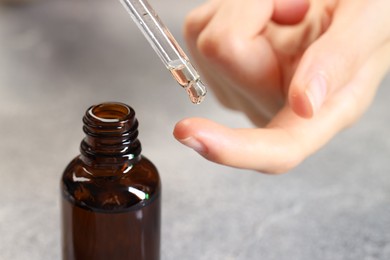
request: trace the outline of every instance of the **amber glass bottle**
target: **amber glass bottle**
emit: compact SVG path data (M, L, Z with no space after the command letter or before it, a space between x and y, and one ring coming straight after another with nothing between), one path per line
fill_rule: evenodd
M133 109L123 103L105 103L91 107L87 110L83 119L85 136L80 145L81 154L71 161L63 173L61 184L62 194L62 222L63 260L129 260L158 260L160 256L160 225L161 185L158 173L154 165L141 154L141 145L137 138L138 134L138 123Z

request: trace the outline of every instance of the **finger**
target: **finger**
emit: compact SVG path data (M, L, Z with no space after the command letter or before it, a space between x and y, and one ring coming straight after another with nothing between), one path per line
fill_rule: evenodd
M279 120L285 120L291 123L290 128L284 128L276 124L270 128L246 129L230 129L205 119L197 118L186 119L178 123L175 128L174 133L175 138L183 144L193 149L208 160L224 165L246 169L251 169L265 173L281 173L286 172L298 165L307 155L311 149L302 136L298 134L298 126L294 127L295 120L301 121L297 124L302 126L305 123L303 118L299 118L291 112L285 111L279 116ZM316 148L324 142L317 137L315 140ZM293 121L290 116L295 117ZM303 133L306 129L301 129Z
M353 5L348 1L341 1L337 11L334 15L333 21L327 32L309 47L302 58L290 85L289 97L289 101L294 111L300 116L310 118L319 111L326 98L346 84L357 72L372 54L375 50L380 48L388 39L390 31L388 26L383 26L383 24L388 24L390 21L386 10L390 9L390 1L355 1Z
M310 4L309 0L274 0L274 9L272 17L273 21L280 24L287 25L291 25L296 24L303 20L309 8Z
M333 137L341 128L345 126L345 122L339 115L340 112L334 111L325 118L316 117L310 120L306 120L298 116L290 109L286 107L267 128L249 129L231 129L205 119L196 118L186 119L177 124L174 131L174 136L183 144L193 149L208 160L224 165L245 169L250 169L265 173L284 173L295 167L299 164L307 157L321 147Z

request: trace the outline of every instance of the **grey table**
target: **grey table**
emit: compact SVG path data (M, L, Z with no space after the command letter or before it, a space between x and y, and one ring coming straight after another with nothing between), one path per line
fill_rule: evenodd
M251 126L242 115L224 110L210 94L205 103L199 106L190 105L185 93L172 79L117 1L89 0L39 0L35 4L13 8L0 8L0 259L60 259L59 197L59 180L65 166L78 152L78 146L83 136L81 118L87 106L103 101L122 101L134 107L140 122L140 133L144 154L154 161L161 173L163 183L162 260L213 260L218 259L307 260L390 259L390 117L388 101L390 97L390 77L384 81L373 105L356 126L341 133L323 149L286 175L272 176L229 168L210 163L175 141L171 134L175 122L185 117L196 116L207 117L229 126ZM166 0L152 2L175 36L182 42L181 29L185 14L201 2L189 0L181 1ZM167 8L173 5L179 13L173 13Z

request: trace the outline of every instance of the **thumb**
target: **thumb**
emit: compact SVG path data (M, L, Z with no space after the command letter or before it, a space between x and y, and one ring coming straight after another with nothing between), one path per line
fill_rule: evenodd
M289 103L296 114L303 117L310 118L320 110L327 97L347 84L377 49L384 45L388 39L390 32L389 26L383 26L390 21L386 10L390 9L390 1L362 1L341 1L336 11L331 25L325 33L306 50L297 68L289 89Z

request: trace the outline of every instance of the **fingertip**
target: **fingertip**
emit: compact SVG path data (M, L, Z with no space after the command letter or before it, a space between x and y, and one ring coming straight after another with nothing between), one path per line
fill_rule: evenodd
M216 124L206 119L200 118L185 118L177 123L174 128L174 132L173 133L175 138L179 140L185 139L192 136L199 135L201 134L201 132L208 128L212 128L213 127L209 125L214 125Z
M174 137L178 140L181 140L187 138L189 135L188 131L189 129L188 125L190 124L190 120L186 119L184 119L180 121L175 125L173 133Z
M199 118L188 118L180 121L176 124L174 130L173 134L176 139L181 143L186 146L194 150L203 156L208 157L210 149L209 148L209 143L208 139L214 134L215 128L215 123L205 119Z
M287 25L292 25L301 22L304 18L310 7L310 0L274 0L274 12L272 17L273 21L280 24Z
M307 95L304 94L304 91L295 90L291 90L289 96L289 104L292 110L300 117L309 119L313 117L314 113L314 110L310 101L307 96Z

